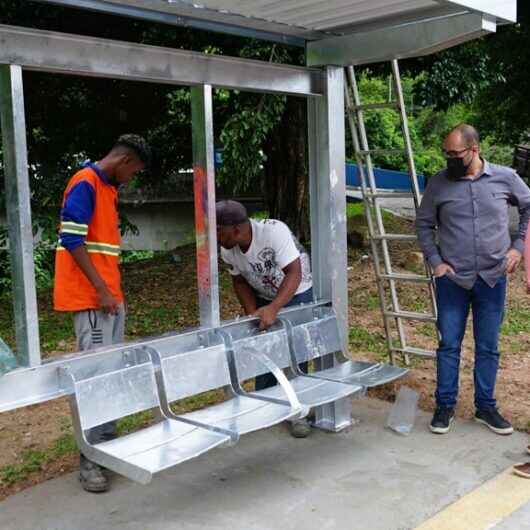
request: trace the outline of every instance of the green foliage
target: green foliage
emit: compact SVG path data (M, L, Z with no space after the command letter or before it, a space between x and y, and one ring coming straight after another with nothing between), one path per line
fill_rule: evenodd
M446 165L441 150L442 143L445 136L452 128L461 123L478 123L480 110L472 105L460 103L452 105L444 110L438 110L435 106L415 107L411 104L414 100L414 95L418 85L424 84L424 76L413 78L404 76L402 80L403 84L404 99L408 104L409 116L408 114L409 128L417 173L430 177ZM365 112L365 122L371 148L391 149L404 147L398 112L390 108ZM363 103L374 103L387 100L389 96L388 79L383 77L372 77L366 72L360 77L359 88ZM492 162L504 165L511 165L513 154L512 146L499 143L495 137L491 135L482 138L481 147L484 157ZM404 155L382 156L373 156L375 167L407 171L407 164ZM350 149L349 156L353 154Z
M504 80L498 64L493 60L489 51L490 39L478 39L457 47L445 50L435 55L418 61L423 67L423 73L415 91L421 106L431 106L440 110L446 110L455 105L460 104L471 105L479 94L496 82Z
M120 259L121 263L125 264L126 263L133 263L139 261L150 259L154 258L155 252L153 251L125 251L121 253Z

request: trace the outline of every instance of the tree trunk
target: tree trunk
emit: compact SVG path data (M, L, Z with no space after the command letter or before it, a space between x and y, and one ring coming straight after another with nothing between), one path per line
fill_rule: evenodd
M306 101L300 98L288 97L285 110L280 122L270 135L264 147L264 151L267 157L264 165L265 181L265 197L270 217L281 220L287 224L295 235L302 241L308 241L310 237L309 212L309 191L307 141L307 112Z

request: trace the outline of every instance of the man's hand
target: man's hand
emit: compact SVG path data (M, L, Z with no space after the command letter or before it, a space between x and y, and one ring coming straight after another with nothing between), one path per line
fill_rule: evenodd
M260 318L260 324L259 329L262 331L267 329L272 326L275 322L278 314L278 310L273 304L269 304L260 308L255 312L253 316Z
M455 273L454 269L448 264L446 263L441 263L435 267L433 271L433 275L437 278L443 277L447 274L449 274L454 275Z
M100 306L102 311L107 314L116 314L118 310L119 302L110 292L106 286L97 290L97 294L99 299Z
M506 258L507 263L506 266L506 272L510 274L514 272L521 261L523 255L517 250L513 248L508 251Z

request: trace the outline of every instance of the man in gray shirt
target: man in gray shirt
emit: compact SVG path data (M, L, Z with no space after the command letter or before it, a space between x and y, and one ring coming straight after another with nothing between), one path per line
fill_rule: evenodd
M471 125L461 124L451 131L444 140L443 151L447 161L447 168L435 175L429 182L416 218L416 227L420 246L433 271L436 284L438 315L437 323L441 338L437 352L437 367L436 410L430 426L432 432L442 434L449 432L457 400L461 346L470 308L472 308L475 345L475 363L474 372L476 419L498 434L511 434L514 428L497 411L494 393L499 360L498 337L504 314L506 292L506 274L513 272L521 261L525 236L530 216L530 190L513 169L489 163L480 156L479 135ZM518 232L512 242L509 233L509 205L518 206L520 217Z

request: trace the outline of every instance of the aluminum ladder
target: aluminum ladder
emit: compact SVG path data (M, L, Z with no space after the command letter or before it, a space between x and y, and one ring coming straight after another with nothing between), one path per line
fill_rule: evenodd
M387 233L384 224L380 200L386 198L411 198L416 210L419 206L421 198L415 166L400 76L398 61L393 59L391 66L395 100L378 103L362 104L354 67L350 66L346 67L345 100L346 110L360 179L362 196L366 217L380 304L382 313L390 361L394 365L396 353L401 355L407 365L410 361L409 356L434 357L436 352L408 345L404 321L417 321L436 322L436 302L433 278L428 265L424 258L424 274L396 273L392 267L388 241L417 241L416 235ZM387 108L394 109L399 114L405 147L396 149L370 149L364 118L364 112ZM372 155L389 155L397 153L406 157L410 182L410 192L381 191L377 190L372 159ZM397 282L421 283L428 285L430 304L430 313L406 311L401 309L396 288ZM393 334L392 321L397 333L397 339ZM390 295L390 304L387 304L387 291Z

